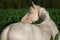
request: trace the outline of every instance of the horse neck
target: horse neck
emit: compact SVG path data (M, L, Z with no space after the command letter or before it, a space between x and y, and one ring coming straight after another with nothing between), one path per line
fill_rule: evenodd
M43 25L48 26L50 28L52 36L53 36L53 39L55 37L57 33L59 33L58 29L57 28L57 27L54 22L50 17L47 11L44 12L44 13L39 16L43 21L43 22L39 24L40 26Z
M51 19L47 11L44 12L43 10L43 12L39 17L42 21L43 19L43 22L39 24L46 24L50 23Z

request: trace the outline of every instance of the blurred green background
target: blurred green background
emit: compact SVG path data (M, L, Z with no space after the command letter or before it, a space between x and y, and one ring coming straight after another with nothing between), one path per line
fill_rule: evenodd
M42 7L46 8L46 9L49 13L51 18L53 19L57 26L60 32L60 0L0 0L0 34L2 30L7 26L12 23L15 23L20 21L21 19L29 9L29 8L32 4L31 5L32 1L36 4ZM35 22L36 24L41 22L41 20L37 20L39 21Z

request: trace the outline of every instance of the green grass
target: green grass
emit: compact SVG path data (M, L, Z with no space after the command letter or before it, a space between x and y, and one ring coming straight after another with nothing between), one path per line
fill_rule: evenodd
M25 14L28 11L28 9L0 9L0 33L5 27L8 26L9 24L11 24L11 23L15 23L20 21L22 17L25 15ZM60 25L60 9L47 9L47 11L49 12L50 16L52 18L56 24L59 30L60 28L59 25ZM34 23L40 23L40 20L37 21L37 22ZM59 31L60 31L60 30Z
M8 25L12 23L15 23L20 21L21 19L25 14L28 10L29 9L0 9L0 32L1 32L3 28L4 28Z

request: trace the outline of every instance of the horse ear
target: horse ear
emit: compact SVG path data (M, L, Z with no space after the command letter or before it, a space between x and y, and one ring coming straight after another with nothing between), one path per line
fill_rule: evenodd
M30 19L30 17L31 13L28 13L22 18L21 22L26 23L32 23Z
M34 9L36 5L35 5L33 1L32 2L32 6Z

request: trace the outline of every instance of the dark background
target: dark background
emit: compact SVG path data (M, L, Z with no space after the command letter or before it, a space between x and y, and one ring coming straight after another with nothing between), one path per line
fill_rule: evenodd
M19 8L29 8L31 6L31 2L33 1L34 3L43 7L50 8L58 8L59 10L60 6L60 0L4 0L0 0L0 8L6 9L7 8L14 8L12 9L16 8L14 9Z

